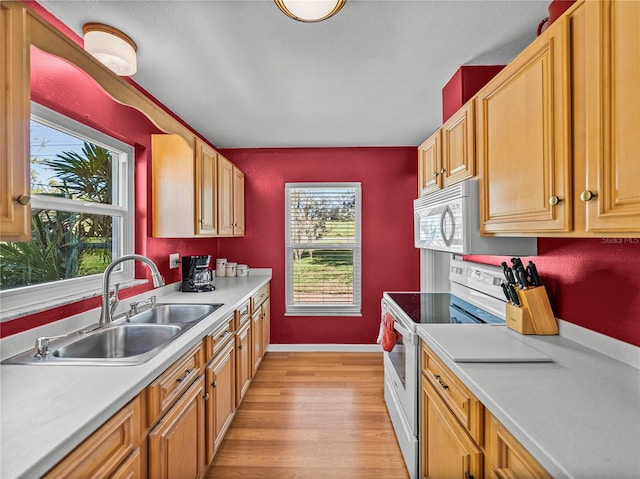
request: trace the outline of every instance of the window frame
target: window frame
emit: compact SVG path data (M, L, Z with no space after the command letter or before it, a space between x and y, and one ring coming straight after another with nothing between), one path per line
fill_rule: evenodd
M135 155L134 147L37 103L32 102L30 118L50 127L108 149L113 153L113 175L115 186L113 194L114 202L110 204L87 203L82 201L35 194L31 195L31 207L35 209L51 209L60 211L102 214L120 218L120 231L113 231L113 259L119 256L133 253L135 245L134 212ZM0 291L0 321L5 321L10 319L97 296L102 292L103 274L92 275ZM134 279L134 265L130 262L124 262L112 275L112 284L119 283L122 289L145 281ZM119 255L114 253L119 248Z
M286 292L285 305L285 316L345 316L358 317L362 316L362 184L358 182L297 182L295 183L285 183L285 288ZM340 243L315 245L311 244L297 244L291 243L291 223L290 196L291 191L299 188L308 189L355 189L355 245ZM339 304L315 304L301 305L293 303L293 250L302 247L306 249L331 250L352 250L354 255L353 262L353 301L351 305Z

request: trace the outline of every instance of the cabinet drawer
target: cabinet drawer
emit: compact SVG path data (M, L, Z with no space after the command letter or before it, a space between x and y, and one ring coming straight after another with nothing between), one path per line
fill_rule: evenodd
M483 405L464 385L436 356L423 342L421 348L421 358L422 372L439 393L444 401L461 424L469 433L479 446L483 446Z
M132 473L131 477L140 477L139 451L141 424L141 410L140 401L137 397L124 407L57 465L45 475L43 479L64 478L104 478L116 476L126 467Z
M235 330L235 324L234 315L232 312L218 328L204 337L203 341L204 353L204 364L208 364L213 358L223 347L226 342L233 337L233 333Z
M149 425L153 425L177 400L193 381L201 374L203 366L201 346L197 345L185 354L152 383L148 386L148 415Z
M267 283L256 292L251 298L251 313L254 314L270 294L270 283Z
M235 329L237 330L250 319L251 315L250 303L250 299L248 299L237 308L235 312Z

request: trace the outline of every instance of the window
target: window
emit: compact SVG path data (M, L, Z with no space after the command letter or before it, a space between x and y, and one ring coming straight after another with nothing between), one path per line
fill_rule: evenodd
M114 258L133 252L133 226L131 213L133 202L133 149L129 146L37 104L32 104L30 156L32 209L31 218L32 239L28 242L0 242L0 299L2 303L2 319L8 319L28 311L34 311L96 295L101 289L103 271ZM133 265L125 263L114 275L114 282L122 283L133 279Z
M285 188L286 226L286 313L290 315L359 315L361 311L361 191L359 183L288 183Z

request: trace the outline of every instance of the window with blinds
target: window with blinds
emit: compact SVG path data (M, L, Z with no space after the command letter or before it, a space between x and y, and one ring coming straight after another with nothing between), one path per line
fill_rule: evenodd
M285 188L286 228L286 286L287 302L286 313L290 315L359 315L361 311L361 192L360 183L287 183Z

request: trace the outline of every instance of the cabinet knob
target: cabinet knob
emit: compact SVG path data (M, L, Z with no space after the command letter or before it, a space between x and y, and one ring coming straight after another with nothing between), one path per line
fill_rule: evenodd
M16 199L17 202L21 205L25 206L29 204L31 199L29 195L19 195Z
M585 202L590 201L595 196L593 192L589 190L584 190L580 195L580 199Z
M446 168L442 167L444 168L441 168L440 173L443 174L446 172Z
M433 178L437 178L439 175L438 171L437 173L436 171L433 175Z
M208 400L210 396L208 392L204 394L203 397L204 400Z
M216 388L217 386L217 381L213 381L211 384L211 386L212 388Z
M561 200L560 198L556 196L551 196L548 201L551 206L554 206L558 204Z

